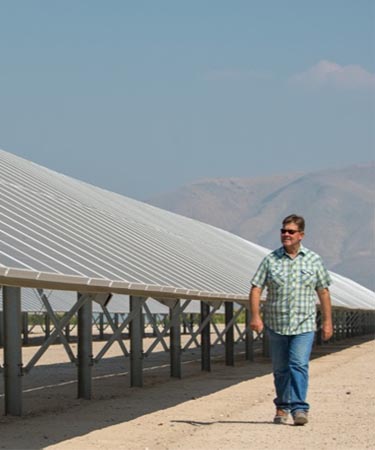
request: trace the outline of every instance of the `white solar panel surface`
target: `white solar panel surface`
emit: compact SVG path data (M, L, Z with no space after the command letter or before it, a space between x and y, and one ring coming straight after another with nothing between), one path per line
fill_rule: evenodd
M0 150L0 284L7 284L34 287L115 292L123 294L130 293L154 297L172 297L217 300L245 300L248 294L250 278L261 260L268 250L217 228L174 214L65 176ZM374 308L374 293L345 278L334 275L333 300L336 305L357 308Z

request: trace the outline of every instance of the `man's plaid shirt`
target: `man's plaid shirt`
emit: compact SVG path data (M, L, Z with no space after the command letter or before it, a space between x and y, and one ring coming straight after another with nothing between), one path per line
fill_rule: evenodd
M261 263L251 282L255 286L267 289L266 301L264 307L264 323L275 332L284 335L293 335L316 330L316 290L327 288L332 283L328 272L324 266L320 256L301 245L298 255L293 260L285 251L283 246L265 257Z

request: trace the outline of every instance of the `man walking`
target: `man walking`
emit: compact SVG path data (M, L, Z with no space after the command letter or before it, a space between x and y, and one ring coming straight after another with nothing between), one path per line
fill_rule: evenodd
M269 340L276 394L274 401L276 408L274 423L286 424L290 412L296 425L305 425L308 421L309 405L306 401L308 385L308 369L316 325L316 293L319 298L322 316L322 338L327 341L333 334L330 293L328 288L331 282L329 275L319 255L304 247L301 242L304 236L305 222L303 217L293 214L284 219L280 230L282 247L272 252L263 259L251 282L250 301L251 318L249 327L260 334L265 326ZM266 286L267 292L263 318L260 313L260 300L262 291Z

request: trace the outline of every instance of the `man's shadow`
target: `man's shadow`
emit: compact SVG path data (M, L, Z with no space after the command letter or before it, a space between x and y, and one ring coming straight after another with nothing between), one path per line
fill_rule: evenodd
M246 421L232 420L234 421L228 420L222 420L206 421L184 420L172 420L171 423L181 423L199 427L200 426L207 426L217 424L257 424L257 425L261 424L274 425L273 421Z

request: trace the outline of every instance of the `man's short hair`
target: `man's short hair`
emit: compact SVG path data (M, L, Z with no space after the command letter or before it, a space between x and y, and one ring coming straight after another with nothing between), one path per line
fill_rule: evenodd
M297 225L300 232L305 230L305 221L303 217L295 214L288 215L290 216L285 217L282 223L283 226L287 225L285 224L293 223Z

